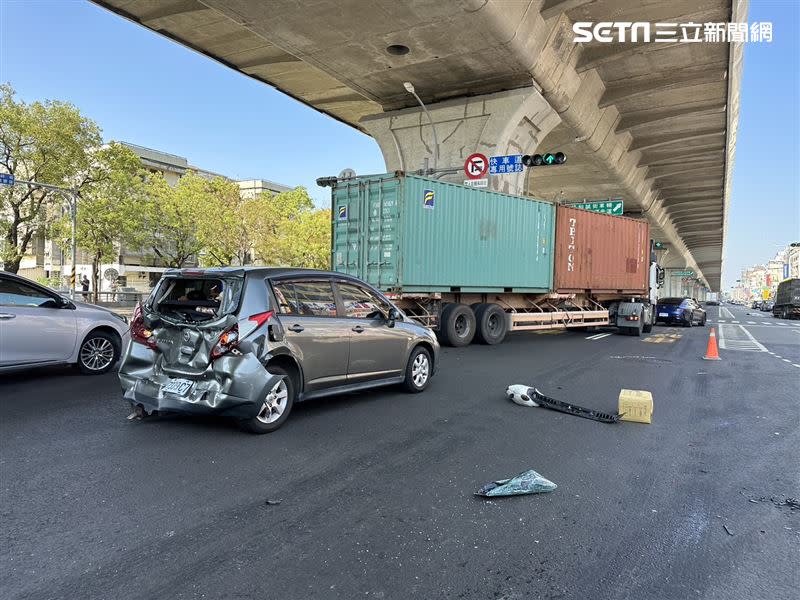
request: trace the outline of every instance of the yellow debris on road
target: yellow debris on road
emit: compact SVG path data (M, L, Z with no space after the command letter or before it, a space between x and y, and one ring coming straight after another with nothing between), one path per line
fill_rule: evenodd
M619 394L618 407L618 411L622 416L620 420L644 423L651 423L653 410L653 400L651 392L644 390L636 390L622 389Z

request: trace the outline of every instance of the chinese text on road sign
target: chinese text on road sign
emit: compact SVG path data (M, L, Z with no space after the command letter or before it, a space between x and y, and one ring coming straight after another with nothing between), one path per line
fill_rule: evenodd
M508 155L506 156L494 156L489 159L489 174L503 174L521 172L523 171L522 155Z
M480 179L472 179L464 180L464 185L469 187L478 188L488 188L488 178L484 178Z
M590 202L578 203L571 205L572 207L587 210L614 215L623 215L623 201L619 199L617 200L613 200L594 202Z

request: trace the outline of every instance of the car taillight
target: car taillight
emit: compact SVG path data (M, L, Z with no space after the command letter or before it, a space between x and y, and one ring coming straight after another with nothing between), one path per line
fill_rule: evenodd
M153 337L153 332L145 327L141 303L138 303L133 314L130 326L130 333L132 341L142 344L152 349L157 349L156 341Z
M210 355L211 361L229 352L237 347L239 339L239 331L238 324L234 324L233 326L221 334L218 341L212 350Z
M272 317L275 315L274 311L269 311L261 313L252 315L247 319L256 323L256 327L260 327Z
M639 320L639 316L637 315L628 315L625 317L627 321L637 321Z

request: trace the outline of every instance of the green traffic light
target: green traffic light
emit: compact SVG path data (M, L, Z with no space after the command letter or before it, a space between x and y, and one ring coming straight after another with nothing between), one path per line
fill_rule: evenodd
M560 151L556 153L547 153L543 155L538 154L530 155L523 155L521 161L524 166L530 168L545 165L545 166L560 165L566 162L566 155Z

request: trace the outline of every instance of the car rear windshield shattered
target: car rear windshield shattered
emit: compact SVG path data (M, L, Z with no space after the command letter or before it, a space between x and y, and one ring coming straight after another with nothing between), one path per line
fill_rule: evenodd
M150 308L163 316L187 322L197 322L214 320L234 312L238 306L243 282L241 278L173 278L163 278L151 297Z

